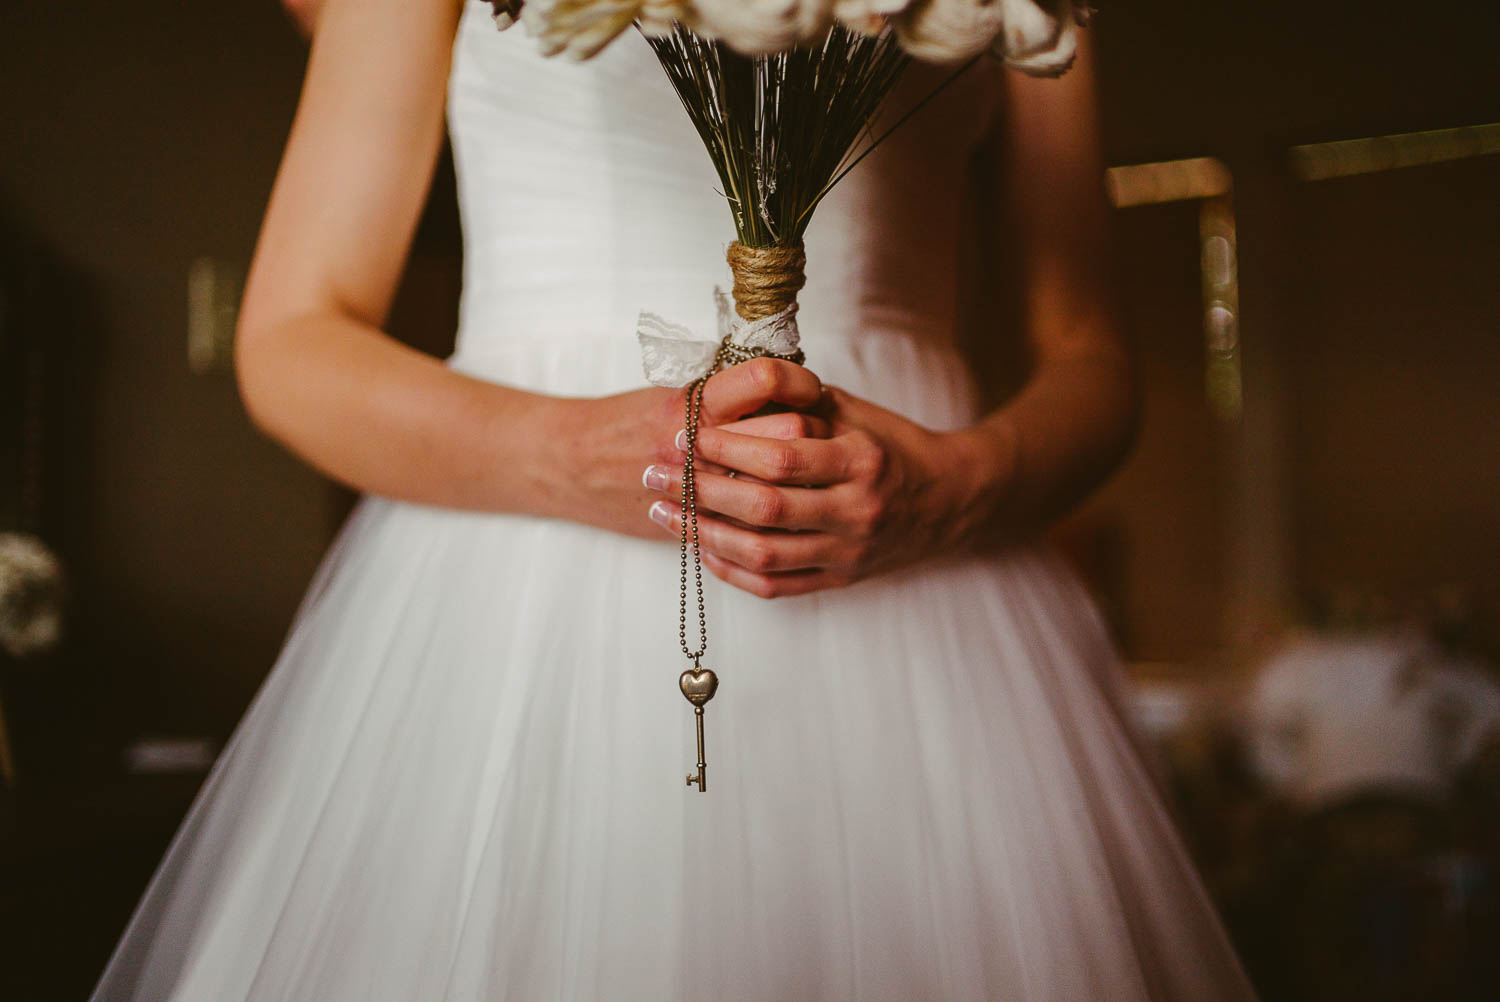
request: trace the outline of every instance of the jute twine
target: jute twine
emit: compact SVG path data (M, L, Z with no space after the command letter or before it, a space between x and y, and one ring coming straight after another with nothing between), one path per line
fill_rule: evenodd
M806 259L802 244L755 249L734 241L728 246L727 259L733 275L733 295L736 311L744 320L752 322L778 313L794 302L805 283L804 271Z

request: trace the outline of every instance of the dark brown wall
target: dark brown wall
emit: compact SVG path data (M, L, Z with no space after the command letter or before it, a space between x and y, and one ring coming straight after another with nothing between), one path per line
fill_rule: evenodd
M1133 659L1224 662L1245 583L1233 579L1256 516L1235 511L1236 475L1270 482L1284 529L1268 562L1284 564L1281 617L1296 619L1334 595L1361 595L1400 611L1417 609L1443 591L1467 595L1483 648L1500 655L1500 405L1500 282L1500 157L1339 180L1298 183L1287 168L1290 145L1500 121L1500 65L1491 48L1500 20L1490 6L1199 4L1157 2L1104 6L1097 20L1110 161L1128 163L1204 155L1222 158L1234 175L1241 272L1241 308L1247 423L1275 448L1243 452L1246 428L1216 425L1204 401L1195 209L1185 203L1120 212L1120 259L1128 316L1141 350L1149 401L1141 444L1122 474L1068 526L1088 550Z
M1324 182L1299 189L1293 204L1298 238L1288 292L1294 306L1287 356L1294 394L1294 536L1299 578L1306 588L1346 603L1376 600L1407 606L1437 600L1471 604L1481 641L1492 653L1500 653L1500 281L1500 157L1482 160ZM1376 583L1380 593L1364 595Z
M76 335L95 379L88 438L86 501L69 505L81 515L67 526L67 547L82 617L116 665L162 696L146 727L201 729L206 712L217 728L238 714L245 693L267 669L303 586L327 540L332 496L321 480L256 433L244 418L230 375L192 376L186 357L186 282L190 260L204 254L246 265L298 92L305 49L274 3L176 3L131 6L97 3L7 3L0 35L0 83L7 139L0 167L0 204L16 229L58 258L69 293L89 302Z

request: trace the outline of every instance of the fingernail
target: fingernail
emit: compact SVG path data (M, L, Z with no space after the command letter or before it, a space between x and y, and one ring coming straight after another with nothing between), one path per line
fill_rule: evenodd
M675 440L676 447L681 451L686 452L688 449L688 442L686 429L678 430Z
M665 468L654 464L649 466L644 470L642 480L644 486L649 489L658 490L665 490L668 483L668 474Z
M648 513L652 521L665 528L670 528L672 520L668 504L663 501L656 501L650 507Z

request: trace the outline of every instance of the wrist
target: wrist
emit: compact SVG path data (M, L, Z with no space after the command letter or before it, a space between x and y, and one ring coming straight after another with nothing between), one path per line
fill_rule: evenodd
M486 401L483 439L487 446L481 474L488 481L489 509L529 514L555 514L564 505L571 450L567 447L578 437L566 428L566 422L576 419L562 398L497 386Z
M999 542L1004 536L1004 515L1012 495L1019 467L1019 441L1012 422L997 416L948 434L950 464L955 489L952 501L954 512L953 523L957 536L953 543L962 548L982 548Z

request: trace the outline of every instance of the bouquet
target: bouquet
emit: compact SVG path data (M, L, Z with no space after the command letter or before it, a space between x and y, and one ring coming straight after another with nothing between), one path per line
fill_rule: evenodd
M795 317L806 264L802 238L817 205L843 176L937 92L928 95L880 136L868 136L870 123L910 58L962 65L938 90L987 53L1030 75L1058 76L1072 64L1079 26L1088 22L1089 9L1077 0L490 0L498 27L526 26L545 55L584 60L595 55L634 25L646 37L708 151L732 214L737 237L726 255L733 275L733 305L719 292L719 339L714 342L643 312L638 329L647 379L660 386L687 386L685 424L687 443L682 479L679 629L682 650L692 665L678 677L682 693L695 708L698 762L686 783L705 792L704 707L718 689L718 676L700 663L707 646L698 537L693 459L702 389L710 375L726 366L764 355L803 363ZM698 593L698 647L687 642L689 524Z
M649 41L711 157L733 216L737 239L727 254L734 278L734 307L741 324L721 310L724 343L788 356L796 352L795 298L803 283L802 236L819 201L889 131L856 152L855 147L909 59L968 66L987 53L1033 76L1057 76L1071 66L1076 51L1078 26L1087 23L1090 9L1079 0L490 0L497 25L503 30L518 23L528 28L545 56L590 59L634 25ZM641 331L649 380L662 385L685 386L684 373L735 362L739 357L671 364L676 331L650 318ZM780 315L780 323L758 323Z

